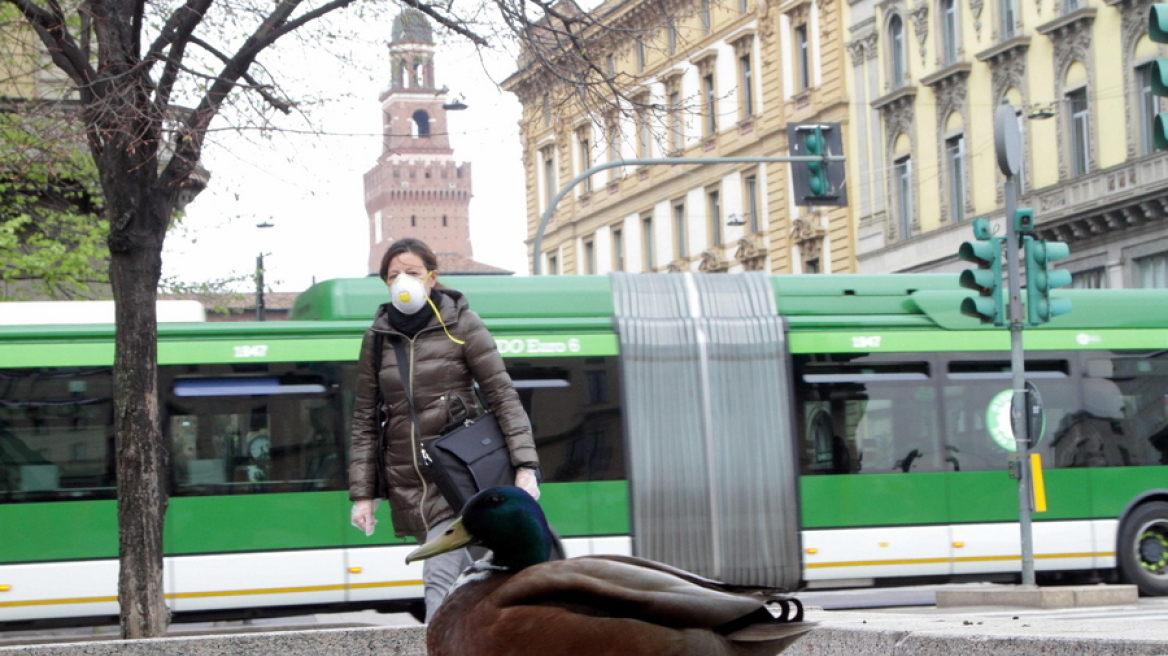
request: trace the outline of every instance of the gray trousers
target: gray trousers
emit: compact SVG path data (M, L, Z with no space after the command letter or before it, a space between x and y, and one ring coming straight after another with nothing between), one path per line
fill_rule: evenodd
M469 550L463 548L427 559L423 563L424 600L426 607L426 621L429 622L460 574L474 562ZM442 534L455 519L451 518L432 526L426 537L426 542Z

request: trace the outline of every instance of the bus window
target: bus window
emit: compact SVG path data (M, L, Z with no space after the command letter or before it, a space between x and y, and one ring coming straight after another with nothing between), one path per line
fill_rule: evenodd
M0 501L48 501L72 499L113 498L115 494L113 410L112 405L112 376L109 367L94 368L0 369L0 460Z
M1140 466L1168 464L1168 352L1127 353L1091 354L1087 359L1081 403L1057 425L1052 443L1059 466Z
M817 356L843 360L822 362L808 361L802 362L799 391L803 416L801 469L803 474L889 473L943 470L946 455L939 444L936 394L931 381L928 362L897 362L882 360L880 356Z
M187 368L172 377L165 424L171 446L174 487L177 495L210 495L342 489L346 486L344 448L347 439L340 390L340 366L331 364L272 364L243 374L230 371L226 365L205 365Z
M524 407L530 417L545 482L620 480L626 476L624 458L623 431L618 370L619 364L616 357L552 357L548 358L508 358L505 362Z
M954 353L945 365L946 374L942 395L942 413L944 443L948 453L950 471L1005 470L1016 447L1010 423L1009 409L1012 396L1012 372L1010 359L999 354ZM1036 385L1041 395L1047 423L1038 451L1044 455L1044 466L1057 466L1043 451L1049 444L1053 428L1076 402L1075 386L1068 359L1051 358L1044 354L1043 359L1030 359L1025 362L1026 378Z

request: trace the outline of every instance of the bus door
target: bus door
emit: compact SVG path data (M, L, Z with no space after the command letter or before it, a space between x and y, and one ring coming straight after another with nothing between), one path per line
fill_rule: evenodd
M346 436L344 395L340 393L340 365L275 363L241 366L205 365L166 368L162 380L168 387L164 420L171 451L174 490L166 524L166 550L174 584L172 607L177 612L225 608L344 602L346 573L342 533L349 523L344 447Z
M801 417L800 461L805 579L809 581L848 580L946 575L950 573L949 513L948 509L950 453L939 435L939 409L933 378L933 364L929 355L848 353L799 355L796 359L796 396Z

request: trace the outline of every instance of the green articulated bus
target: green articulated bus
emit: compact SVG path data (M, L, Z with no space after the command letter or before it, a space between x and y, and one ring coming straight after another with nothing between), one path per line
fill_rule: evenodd
M1015 445L1009 426L1009 334L961 315L956 275L747 275L644 274L568 277L448 277L445 283L465 293L492 331L532 422L544 470L542 504L570 554L623 553L648 557L729 582L782 587L871 585L892 581L1008 577L1020 571L1019 490L1007 467ZM410 545L394 537L384 506L372 537L349 526L347 447L361 335L387 294L378 278L325 281L302 293L288 322L159 324L160 410L170 461L164 585L174 613L238 615L329 607L418 608L421 566L403 563ZM1040 576L1120 575L1151 595L1168 594L1168 290L1067 290L1074 311L1024 333L1027 376L1040 390L1046 419L1035 451L1042 459L1048 509L1034 515L1034 559ZM0 623L116 615L117 543L112 392L113 326L108 324L33 325L5 304L0 325Z

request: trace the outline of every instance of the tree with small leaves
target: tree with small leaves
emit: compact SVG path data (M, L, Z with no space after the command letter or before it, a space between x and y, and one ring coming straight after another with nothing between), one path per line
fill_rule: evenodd
M17 12L23 44L30 30L47 64L37 72L53 69L65 85L63 97L76 104L81 140L97 175L92 221L82 222L84 235L103 234L109 257L109 280L116 305L115 358L113 368L118 501L120 623L125 639L161 636L170 622L162 587L162 534L167 503L167 451L162 438L158 394L155 302L161 273L163 242L178 210L207 182L198 162L215 120L228 112L237 122L230 125L280 129L275 115L295 111L296 104L260 60L281 56L281 45L297 35L296 48L311 48L336 36L330 20L341 10L368 12L372 16L395 7L361 0L0 0L0 8ZM522 66L539 66L554 71L555 77L574 81L588 99L627 98L628 85L603 68L604 30L611 29L603 15L579 11L572 3L537 0L481 0L464 4L400 0L400 4L420 10L449 32L480 47L520 44ZM69 240L65 228L45 220L46 239ZM27 241L30 219L11 228ZM17 43L4 37L13 24L0 20L0 42ZM88 247L75 254L84 260L100 254Z

